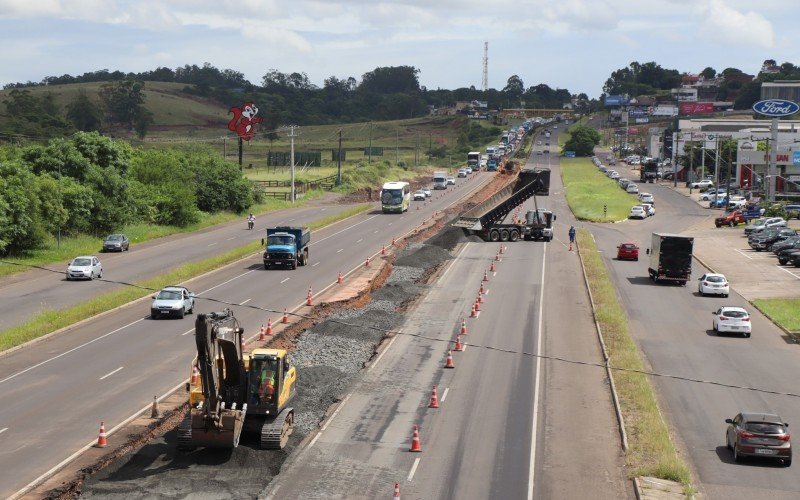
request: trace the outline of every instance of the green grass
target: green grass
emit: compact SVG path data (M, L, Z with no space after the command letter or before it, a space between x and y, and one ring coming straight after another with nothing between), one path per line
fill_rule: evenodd
M255 241L222 254L199 261L185 264L169 272L150 279L134 283L135 286L123 288L74 306L40 313L25 323L0 332L0 351L6 350L57 330L151 294L156 290L168 285L182 282L199 275L221 267L259 251L262 247L259 241ZM340 213L317 220L308 225L313 229L318 229L370 209L371 204L362 204L348 209Z
M630 208L639 203L637 197L622 190L616 181L610 179L596 168L589 158L562 158L560 164L562 180L565 186L568 205L577 219L595 222L610 222L626 219L630 212ZM603 206L607 206L607 212L604 216Z
M759 310L773 321L790 332L800 334L800 298L781 298L777 299L758 299L751 301Z
M651 476L680 482L690 489L691 476L688 467L679 456L670 438L669 431L661 415L652 385L646 375L627 371L613 370L613 374L629 442L629 448L626 455L626 462L633 476ZM617 294L593 239L588 230L581 228L578 232L578 248L585 267L589 284L595 304L595 313L603 334L612 367L630 370L644 370L644 365L636 345L629 334L627 318L619 302Z

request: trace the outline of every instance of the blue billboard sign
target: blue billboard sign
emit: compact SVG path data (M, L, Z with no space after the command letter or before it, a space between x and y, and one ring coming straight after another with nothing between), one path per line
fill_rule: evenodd
M798 151L793 151L793 155L792 160L793 165L800 165L800 150Z
M605 106L619 106L627 104L627 99L622 95L610 95L606 96L604 102Z
M757 102L754 104L752 109L756 112L763 115L771 117L780 117L792 115L800 111L800 105L791 101L779 99L770 99Z

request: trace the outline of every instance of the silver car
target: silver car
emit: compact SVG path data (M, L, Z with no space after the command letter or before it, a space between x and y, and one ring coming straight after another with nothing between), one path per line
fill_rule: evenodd
M66 272L66 280L81 279L86 279L93 280L95 277L102 278L102 265L96 256L80 256L73 259L68 265Z
M195 301L195 294L190 292L185 287L177 286L169 286L161 290L157 295L153 296L154 300L151 306L151 318L155 319L164 316L176 316L181 319L187 314L193 313Z

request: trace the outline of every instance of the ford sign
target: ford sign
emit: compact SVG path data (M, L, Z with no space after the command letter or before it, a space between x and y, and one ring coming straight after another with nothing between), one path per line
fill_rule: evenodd
M800 105L794 102L780 99L769 99L767 100L759 101L753 105L753 110L758 113L766 116L775 117L780 117L792 115L800 111Z

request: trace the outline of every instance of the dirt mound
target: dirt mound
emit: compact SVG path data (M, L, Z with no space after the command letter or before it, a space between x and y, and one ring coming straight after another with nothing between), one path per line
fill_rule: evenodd
M482 242L483 240L478 236L471 233L465 229L457 227L453 227L448 225L443 230L427 240L425 243L451 251L460 243L473 242Z
M432 268L451 258L450 253L442 247L424 244L419 248L409 254L399 257L395 262L399 265L425 269Z

